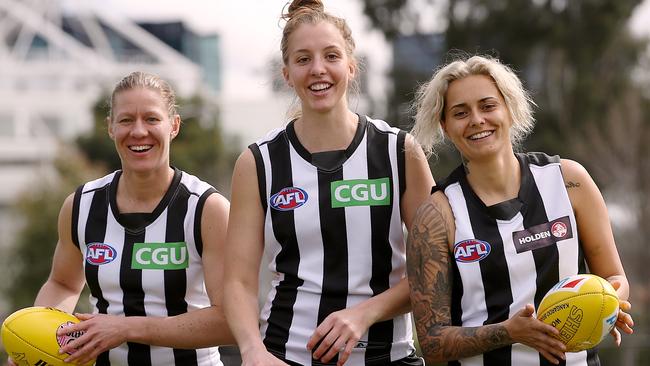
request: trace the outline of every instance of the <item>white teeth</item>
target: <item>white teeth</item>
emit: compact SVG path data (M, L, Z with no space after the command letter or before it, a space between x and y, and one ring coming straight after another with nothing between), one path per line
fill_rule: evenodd
M469 137L469 139L474 140L480 139L488 136L492 134L494 132L490 131L484 131L473 135Z
M134 146L130 146L129 148L133 151L140 152L148 150L152 148L152 145L138 145Z
M317 83L310 86L310 90L315 91L320 91L328 88L332 85L328 83Z

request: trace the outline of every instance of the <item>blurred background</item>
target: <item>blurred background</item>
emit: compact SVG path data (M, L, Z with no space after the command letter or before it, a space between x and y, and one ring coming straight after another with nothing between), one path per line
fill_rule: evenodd
M286 0L231 1L171 0L0 0L0 279L0 320L19 308L31 305L38 289L48 275L56 239L57 214L64 198L82 183L118 168L120 163L105 129L107 98L115 82L134 69L154 72L171 82L177 92L184 125L172 148L172 164L212 183L228 198L233 164L241 150L273 128L282 126L293 96L281 80L279 47L282 23L278 20ZM617 243L631 286L635 334L623 337L623 345L617 349L609 339L599 347L603 365L649 365L650 253L646 243L650 231L650 0L323 0L328 11L347 19L357 43L357 55L365 66L360 76L361 94L352 97L351 106L356 110L408 130L413 120L409 105L417 85L429 79L435 68L461 52L495 55L518 72L537 104L535 133L524 143L524 150L539 150L580 161L588 169L600 187L608 204ZM444 178L461 160L450 148L430 160L435 179ZM85 293L78 308L89 310ZM0 347L0 363L6 359Z

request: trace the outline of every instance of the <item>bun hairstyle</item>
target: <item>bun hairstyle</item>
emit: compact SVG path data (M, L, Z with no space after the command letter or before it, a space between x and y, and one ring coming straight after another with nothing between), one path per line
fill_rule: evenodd
M286 12L282 12L281 19L286 21L281 42L281 48L283 63L288 65L288 40L291 34L302 24L316 24L322 21L326 21L334 25L341 33L345 42L345 46L347 55L354 64L358 64L354 55L355 43L352 37L350 29L345 19L331 15L324 10L324 3L320 0L293 0L289 5Z
M289 5L287 13L283 14L283 18L289 18L293 16L296 12L306 10L311 10L319 12L324 12L324 4L319 0L295 0Z

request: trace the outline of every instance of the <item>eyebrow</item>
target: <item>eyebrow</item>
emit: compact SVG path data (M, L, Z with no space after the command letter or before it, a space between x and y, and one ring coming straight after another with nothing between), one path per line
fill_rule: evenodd
M336 50L337 51L342 51L342 49L340 46L336 45L332 45L325 47L323 50L327 52L328 51ZM311 53L313 52L307 49L299 49L294 51L291 54L293 55L301 53Z
M493 96L488 96L479 100L479 103L485 102L492 99L497 100L499 99ZM464 102L457 104L449 107L449 110L453 109L453 108L465 106L468 104Z

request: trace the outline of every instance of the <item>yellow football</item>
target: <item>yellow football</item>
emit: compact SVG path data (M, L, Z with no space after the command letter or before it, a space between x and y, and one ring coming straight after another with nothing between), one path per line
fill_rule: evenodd
M60 328L80 321L75 316L57 309L44 307L28 307L15 312L4 320L0 331L3 344L7 353L18 365L58 366L71 365L63 362L69 354L59 354L59 348L82 335L80 332L63 336L57 336L56 332ZM94 361L85 364L92 365Z
M555 327L560 332L559 339L566 344L568 352L577 352L591 348L600 343L616 324L619 308L619 300L615 290L609 282L599 276L588 274L582 274L564 278L551 288L542 300L537 310L538 319Z

